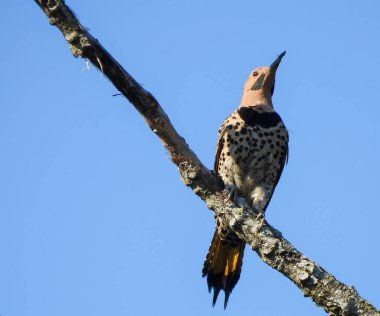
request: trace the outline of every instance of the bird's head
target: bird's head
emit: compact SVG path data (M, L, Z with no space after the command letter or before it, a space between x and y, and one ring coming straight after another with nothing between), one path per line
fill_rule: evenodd
M245 106L251 106L256 107L260 110L267 111L273 110L273 106L271 98L273 94L274 90L275 82L275 75L278 67L282 59L286 52L280 54L274 62L269 66L260 67L253 70L250 74L244 86L243 95L240 107Z

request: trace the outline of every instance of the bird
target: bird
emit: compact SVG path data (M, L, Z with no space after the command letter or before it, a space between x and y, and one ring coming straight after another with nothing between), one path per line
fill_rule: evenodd
M244 86L242 98L239 107L225 119L218 131L218 138L214 168L214 173L220 176L225 186L224 192L230 200L235 201L238 196L245 198L252 208L263 217L288 158L288 145L289 137L288 132L280 116L274 109L272 99L274 91L276 71L286 51L283 51L271 65L257 68L251 72ZM230 294L240 278L245 244L237 235L216 216L215 221L215 230L202 271L202 276L207 277L208 291L213 290L212 306L215 306L220 290L225 292L224 308L226 308Z

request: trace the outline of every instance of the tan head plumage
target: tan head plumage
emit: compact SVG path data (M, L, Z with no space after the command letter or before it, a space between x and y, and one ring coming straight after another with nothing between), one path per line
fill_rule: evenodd
M282 58L286 54L285 50L284 52L280 54L276 60L269 66L260 67L253 70L250 74L244 86L242 99L239 107L243 107L252 106L254 107L259 106L262 110L269 111L273 111L272 96L274 91L275 77L276 71L280 63Z

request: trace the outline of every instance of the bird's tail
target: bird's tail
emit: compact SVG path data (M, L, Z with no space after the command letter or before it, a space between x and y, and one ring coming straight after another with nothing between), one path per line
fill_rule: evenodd
M213 307L215 304L219 293L221 289L225 292L224 309L227 305L229 296L239 279L241 270L245 244L243 241L239 241L237 244L226 241L221 241L221 240L217 231L215 231L209 250L205 260L202 272L202 276L207 278L207 282L209 291L213 290Z

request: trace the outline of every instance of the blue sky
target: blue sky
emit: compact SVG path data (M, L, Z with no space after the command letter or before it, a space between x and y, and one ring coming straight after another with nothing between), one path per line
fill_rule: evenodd
M132 106L122 97L112 97L117 91L103 75L92 67L88 71L85 61L72 57L61 34L48 24L48 20L33 1L3 1L0 33L2 40L0 112L0 312L1 316L124 315L325 315L287 279L261 262L255 254L247 248L241 278L232 294L225 312L220 301L213 309L201 269L213 232L213 215L199 198L180 182L179 175L159 142ZM290 157L266 215L269 222L278 229L300 250L348 285L354 285L362 296L380 308L378 264L380 260L378 245L380 156L379 55L379 1L252 1L105 1L83 0L68 2L81 20L122 65L159 100L177 129L207 166L212 167L218 126L239 103L244 82L253 68L271 63L280 52L287 50L277 76L274 103L290 132Z

